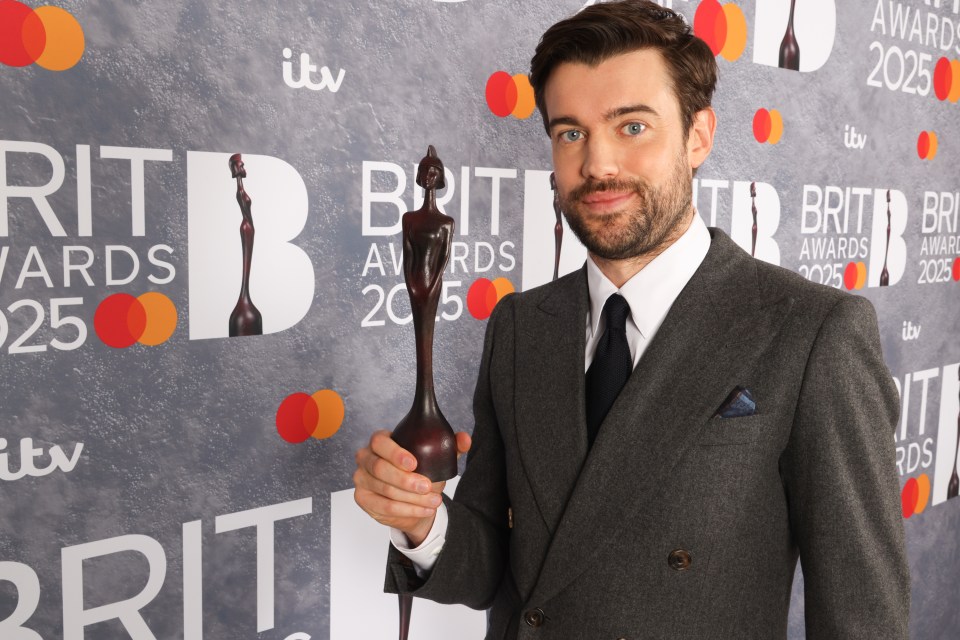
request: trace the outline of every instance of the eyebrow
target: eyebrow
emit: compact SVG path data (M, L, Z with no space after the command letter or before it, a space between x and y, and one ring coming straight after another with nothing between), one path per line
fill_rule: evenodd
M649 114L658 117L660 114L653 108L646 104L638 103L640 104L629 105L618 107L608 111L603 115L604 121L610 121L628 114L639 113ZM548 126L550 130L559 125L580 126L580 122L576 118L568 116L561 116L559 117L550 119Z

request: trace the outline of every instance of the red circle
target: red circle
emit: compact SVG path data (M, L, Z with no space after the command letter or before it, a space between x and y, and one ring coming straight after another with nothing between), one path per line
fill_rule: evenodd
M756 110L753 120L753 133L757 142L764 143L769 139L772 127L772 119L768 110L764 108Z
M960 257L956 257L954 261L952 269L952 276L954 281L960 281Z
M115 348L126 348L137 342L142 335L146 326L146 313L140 301L128 294L119 293L110 296L103 300L98 306L94 316L94 325L95 331L103 343Z
M843 277L844 286L849 290L853 290L856 286L858 277L858 270L856 262L849 262L844 270Z
M718 55L723 47L726 34L726 18L718 0L703 0L696 10L694 18L694 33L708 45L714 56Z
M484 320L489 317L496 303L496 290L492 282L486 278L478 278L471 286L468 291L467 298L467 306L469 311L474 318L480 320Z
M902 489L901 500L902 514L904 518L909 518L914 514L919 496L919 487L916 478L909 478Z
M41 45L45 43L45 37L42 23L39 18L30 7L14 0L0 0L0 63L13 67L23 67L31 64L35 61L38 54L32 55L36 50L38 35L42 38Z
M926 159L930 150L930 137L927 131L923 131L918 135L917 148L917 152L920 159Z
M505 117L511 114L516 105L517 99L517 88L512 76L504 71L497 71L488 78L485 91L486 100L490 111L499 117Z
M309 438L311 433L306 427L305 422L310 418L311 408L315 419L309 424L314 425L319 412L312 397L306 393L298 392L288 396L281 402L276 414L276 426L279 435L286 441L294 444L303 442Z
M952 85L952 70L950 60L945 57L941 57L937 62L935 66L933 83L936 97L942 101L947 99Z

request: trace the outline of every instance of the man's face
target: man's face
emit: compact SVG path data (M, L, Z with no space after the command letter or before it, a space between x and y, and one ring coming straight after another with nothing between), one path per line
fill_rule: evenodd
M680 108L660 53L649 48L613 57L594 67L578 63L564 63L555 68L546 83L544 96L549 122L557 186L562 208L574 233L593 255L610 260L621 260L661 251L685 230L692 216L691 197L692 166L698 166L706 156L696 151L681 123Z

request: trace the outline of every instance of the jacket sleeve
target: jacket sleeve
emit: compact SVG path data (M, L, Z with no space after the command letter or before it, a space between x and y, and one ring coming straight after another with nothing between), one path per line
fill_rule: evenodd
M781 459L780 469L786 491L792 531L798 546L804 580L806 637L811 640L841 640L857 638L907 639L910 591L893 437L899 414L899 397L883 360L876 318L872 305L862 297L844 296L828 312L809 353L790 439Z
M488 323L473 406L475 421L472 444L464 471L453 500L444 497L449 519L443 548L433 568L425 580L417 578L411 562L391 545L384 590L389 593L404 593L446 604L459 603L478 609L488 609L497 593L508 561L508 502L503 441L498 426L493 397L492 363L499 358L513 358L513 296L507 296L499 302Z

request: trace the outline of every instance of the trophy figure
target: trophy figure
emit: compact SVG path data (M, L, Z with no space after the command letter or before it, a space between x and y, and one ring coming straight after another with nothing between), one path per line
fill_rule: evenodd
M442 287L442 275L449 258L454 230L454 220L439 211L436 204L436 191L445 187L444 167L431 144L427 154L419 163L416 181L425 191L423 205L416 211L404 213L402 219L403 259L405 281L410 300L416 343L417 374L414 401L410 410L393 431L392 439L418 459L416 471L434 482L450 479L457 474L457 451L455 433L439 409L434 390L432 350L436 314ZM412 608L412 596L400 594L399 598L400 640L407 640Z
M958 475L958 455L960 455L960 414L958 414L958 426L957 451L955 451L955 461L953 467L953 471L948 484L947 493L947 499L951 499L960 496L960 475ZM960 379L960 369L958 369L958 379Z
M753 221L752 230L752 243L751 256L755 257L757 235L758 231L757 217L758 213L755 201L756 195L756 183L752 181L750 185L751 205Z
M416 211L405 213L402 218L403 262L405 281L410 300L416 341L417 374L415 395L411 409L394 430L392 436L399 445L413 454L418 463L416 471L435 482L453 478L457 472L457 451L455 434L440 410L435 396L433 375L432 350L436 314L442 286L442 275L449 258L454 230L454 220L439 211L436 204L436 190L445 186L443 165L431 144L426 155L419 164L416 183L425 189L424 204Z
M562 220L562 214L559 203L559 196L557 192L555 173L551 172L550 177L550 185L554 193L553 200L553 205L556 221L554 229L555 241L555 254L553 280L557 280L559 276L559 266L561 251L563 233Z
M787 28L780 46L778 65L781 68L799 71L800 59L800 53L798 43L795 36L794 29L794 13L796 0L791 0L789 18Z
M247 176L241 154L233 154L228 161L233 178L237 180L237 191L236 196L243 218L240 227L241 242L243 259L242 266L242 278L240 294L235 307L230 316L228 333L230 337L243 336L262 335L262 316L250 298L249 285L254 239L254 230L251 205L252 200L243 187L243 179Z
M891 201L890 190L887 190L886 194L887 210L887 221L886 240L885 253L883 267L880 277L880 286L889 286L889 273L887 263L889 247L889 243L891 232L891 218L890 203Z

